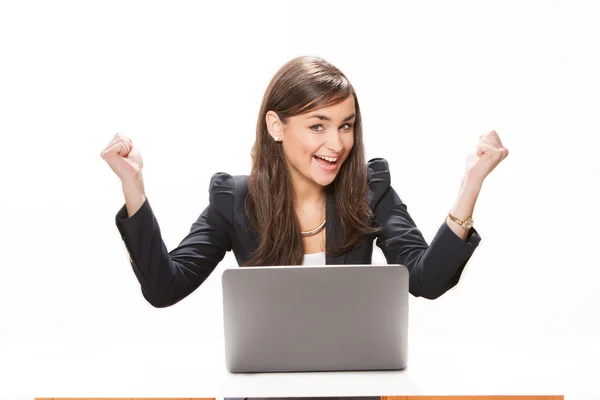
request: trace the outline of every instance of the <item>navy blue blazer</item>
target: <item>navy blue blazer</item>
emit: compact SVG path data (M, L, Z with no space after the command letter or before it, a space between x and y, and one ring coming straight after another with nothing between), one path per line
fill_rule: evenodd
M147 197L141 208L129 218L124 204L116 214L115 221L130 257L130 262L146 300L155 307L164 307L172 305L183 299L201 285L224 257L227 251L233 251L240 267L258 246L258 235L250 225L244 210L244 202L247 192L247 175L233 176L220 171L212 176L209 187L209 204L192 225L188 234L175 249L168 251L162 239L159 226ZM409 288L411 294L430 299L435 299L457 284L463 269L481 240L480 236L474 228L470 230L467 239L463 240L453 232L444 220L433 240L428 244L410 216L405 205L391 186L390 173L387 161L381 157L367 161L367 181L370 192L370 205L377 223L383 225L383 229L377 233L365 235L361 243L357 247L338 257L326 256L326 264L371 264L374 241L382 250L389 264L402 264L410 271ZM337 224L334 201L329 195L326 202L326 246L336 239Z

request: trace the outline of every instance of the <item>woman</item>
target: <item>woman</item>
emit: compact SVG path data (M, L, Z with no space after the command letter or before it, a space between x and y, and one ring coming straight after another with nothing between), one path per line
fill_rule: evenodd
M209 203L178 247L168 252L162 240L158 224L144 192L141 156L130 139L117 133L100 155L121 179L126 204L116 214L116 223L130 255L130 262L140 283L144 297L155 307L165 307L176 303L196 289L210 274L228 251L233 250L239 266L318 264L370 264L374 239L389 262L404 265L410 270L409 288L412 295L435 299L457 284L463 269L481 239L470 219L484 179L508 154L495 131L481 136L476 152L468 163L458 198L429 246L408 213L407 208L390 185L390 174L386 159L376 158L365 163L360 109L355 91L343 73L323 59L316 57L298 57L287 63L276 73L265 92L257 123L256 140L252 150L252 169L249 176L232 176L223 172L213 175L209 187Z

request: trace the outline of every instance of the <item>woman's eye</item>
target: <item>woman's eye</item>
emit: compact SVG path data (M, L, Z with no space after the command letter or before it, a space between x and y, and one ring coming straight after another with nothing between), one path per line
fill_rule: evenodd
M323 132L324 129L323 127L324 126L320 124L309 127L314 131L319 132ZM343 125L344 129L348 130L352 129L352 124L349 124L347 123ZM323 128L323 129L317 129L318 128Z

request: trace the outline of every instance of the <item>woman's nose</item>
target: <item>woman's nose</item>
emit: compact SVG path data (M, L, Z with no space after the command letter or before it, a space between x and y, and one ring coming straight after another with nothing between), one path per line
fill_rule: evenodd
M326 142L325 144L327 148L328 148L333 152L340 153L343 149L343 144L341 140L340 134L336 131L335 130L331 130L329 131L328 131L325 138Z

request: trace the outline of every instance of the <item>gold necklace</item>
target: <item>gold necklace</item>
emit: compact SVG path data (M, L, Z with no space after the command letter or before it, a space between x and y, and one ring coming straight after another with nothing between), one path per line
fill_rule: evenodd
M313 235L319 232L324 228L326 222L326 218L318 227L314 229L309 231L301 232L301 235L304 237Z

